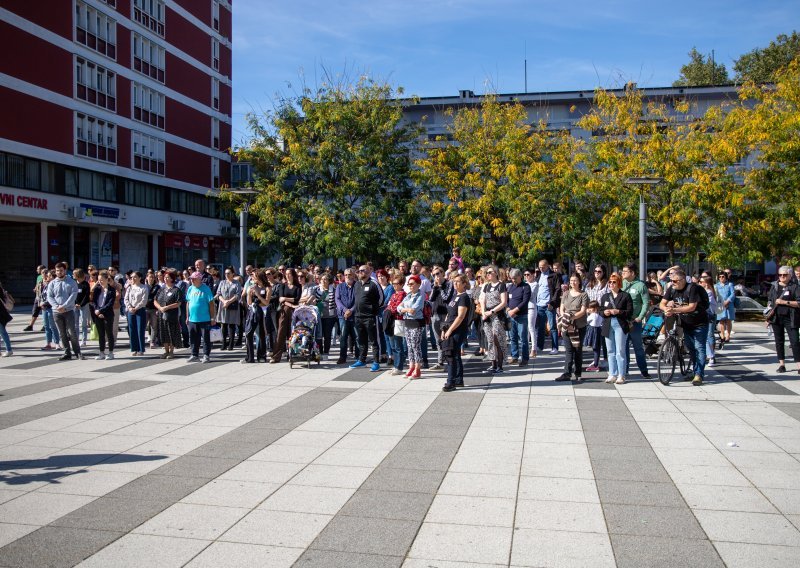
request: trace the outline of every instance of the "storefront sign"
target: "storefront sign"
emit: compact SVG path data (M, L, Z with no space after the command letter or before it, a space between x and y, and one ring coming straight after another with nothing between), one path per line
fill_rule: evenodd
M15 206L21 208L41 210L48 210L48 203L47 199L17 195L10 193L0 193L0 205L7 206Z
M211 249L220 250L225 250L229 249L230 240L217 237L212 237L196 235L188 235L182 234L168 233L164 235L164 246L168 248L190 249L201 250Z
M87 217L118 219L120 216L120 209L110 207L88 204L84 203L80 203L80 207L84 209Z

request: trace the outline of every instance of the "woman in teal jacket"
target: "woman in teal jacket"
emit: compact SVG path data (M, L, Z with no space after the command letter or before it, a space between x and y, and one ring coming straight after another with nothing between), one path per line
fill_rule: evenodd
M735 292L733 283L728 280L727 273L721 272L718 276L718 281L715 287L719 298L719 302L725 309L717 315L717 320L720 332L720 337L723 342L729 342L731 337L732 324L735 319Z

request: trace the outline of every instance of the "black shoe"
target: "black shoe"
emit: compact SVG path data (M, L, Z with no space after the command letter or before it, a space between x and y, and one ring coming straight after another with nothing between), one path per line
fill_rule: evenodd
M479 348L477 348L474 353L474 356L481 356L481 349Z
M427 360L423 360L422 367L424 369L429 369L429 364Z
M459 387L464 387L465 385L463 381L461 381L454 384L456 385L454 386Z
M555 379L557 381L571 381L572 377L570 373L565 372Z
M519 362L519 367L525 367L528 365L529 361L527 360L523 360Z
M583 379L581 376L576 375L575 374L574 379L577 383L583 383Z
M652 379L651 378L651 375L650 377L649 373L642 373L641 375L643 379L648 380Z
M33 330L32 325L29 325L24 328L23 327L23 331L28 332L32 332Z
M776 372L779 373L784 373L786 372L786 368L784 365L780 365L777 369Z
M346 364L346 359L339 358L336 362L337 365L341 365Z
M445 392L451 392L455 390L456 390L456 386L452 384L445 384L442 389Z
M245 358L244 358L240 360L240 363L245 364L255 363L255 361L251 359Z
M72 359L72 356L69 354L64 354L66 355L62 355L59 359L61 361L67 361Z
M501 367L500 367L496 369L495 373L499 374L504 373L504 369Z

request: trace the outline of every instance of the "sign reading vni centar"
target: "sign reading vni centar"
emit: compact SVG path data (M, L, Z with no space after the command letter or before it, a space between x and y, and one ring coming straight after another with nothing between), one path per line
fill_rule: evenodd
M0 206L11 207L15 206L21 208L43 210L48 210L48 200L43 198L15 195L11 193L0 193Z

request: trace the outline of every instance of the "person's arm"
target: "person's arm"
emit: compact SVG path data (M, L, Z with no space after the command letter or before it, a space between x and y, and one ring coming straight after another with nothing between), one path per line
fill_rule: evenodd
M582 318L586 316L587 314L589 299L588 301L588 296L586 293L582 293L581 298L581 303L580 310L573 315L573 320L577 320ZM563 310L563 301L562 303L562 312Z
M458 329L461 324L467 316L469 309L465 306L459 306L455 320L451 323L447 331L442 334L443 339L447 339L451 336L454 331Z
M482 287L479 293L479 304L481 309L482 319L484 320L488 319L489 315L490 315L487 311L485 303L485 293Z
M650 301L650 296L646 284L642 283L642 291L640 295L642 301L642 305L638 314L635 314L635 322L643 322L646 316Z
M631 317L633 313L633 304L632 299L629 294L626 293L623 297L623 302L620 311L619 315L626 321L630 321Z

